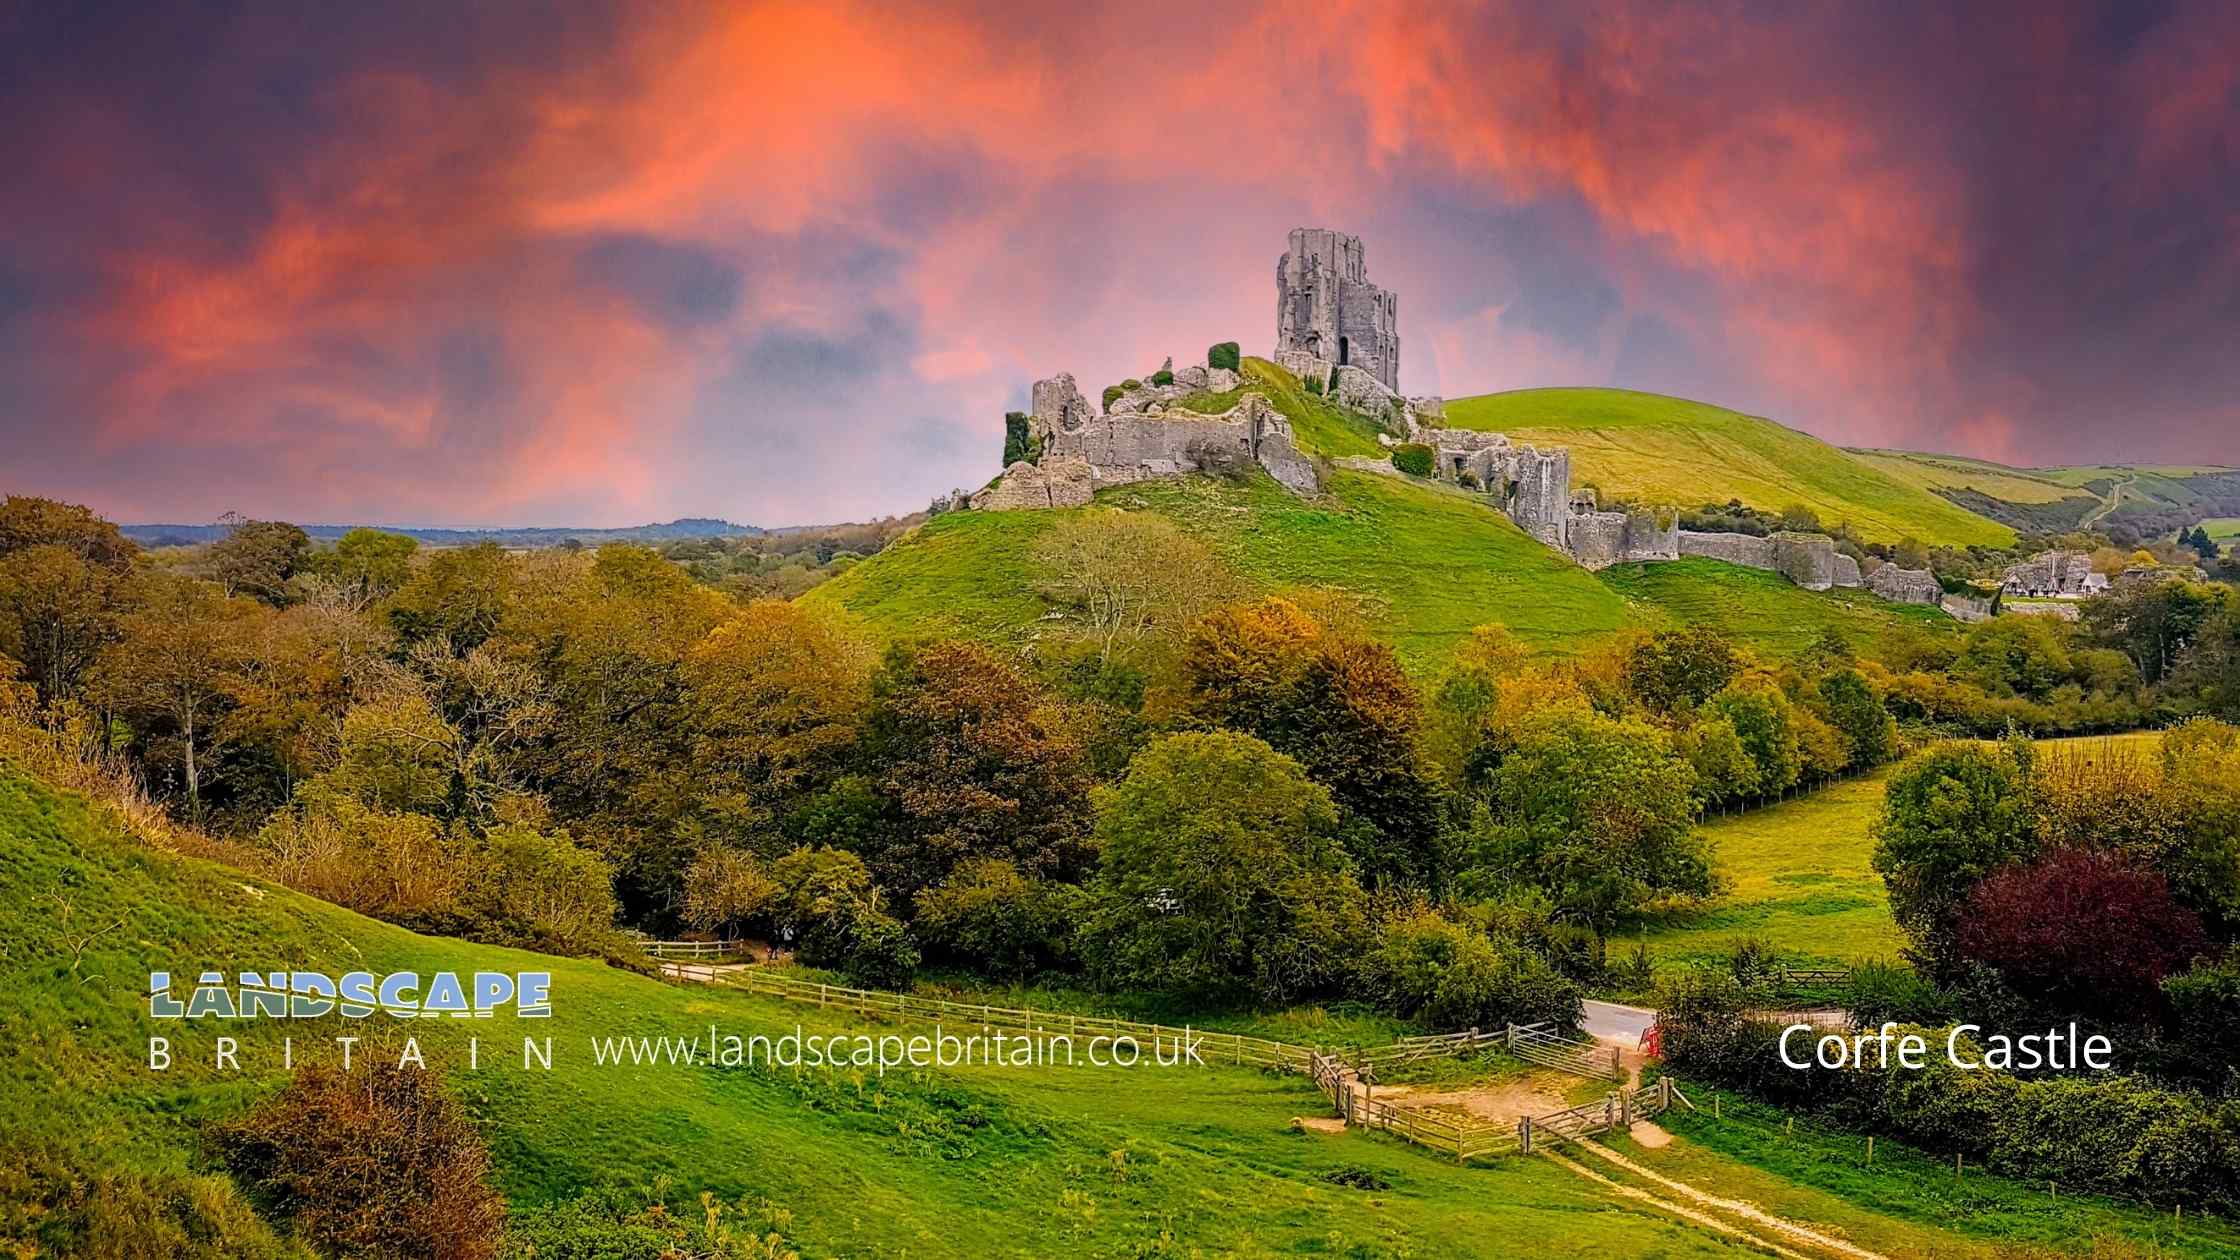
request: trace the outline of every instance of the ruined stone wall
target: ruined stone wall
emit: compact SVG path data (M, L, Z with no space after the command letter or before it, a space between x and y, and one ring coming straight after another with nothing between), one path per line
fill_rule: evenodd
M1830 590L1835 584L1835 556L1833 540L1825 535L1806 534L1783 531L1773 535L1775 568L1800 588L1816 591Z
M1836 552L1833 559L1833 585L1838 588L1859 588L1864 585L1858 561L1846 553Z
M1930 571L1925 569L1906 569L1893 564L1883 564L1867 577L1866 584L1873 592L1885 599L1895 602L1920 604L1934 606L1941 605L1944 595L1941 585Z
M1678 554L1685 557L1703 557L1743 566L1767 570L1777 570L1773 539L1738 533L1706 532L1680 532L1677 541Z
M975 510L1014 510L1080 506L1090 502L1094 486L1093 475L1086 461L1076 458L1048 459L1039 465L1021 461L1013 463L996 482L969 497L969 506Z

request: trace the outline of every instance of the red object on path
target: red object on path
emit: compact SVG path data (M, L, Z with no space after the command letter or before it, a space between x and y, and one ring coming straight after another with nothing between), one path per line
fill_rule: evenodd
M1658 1024L1652 1023L1641 1035L1639 1045L1641 1049L1648 1057L1661 1060L1661 1031Z

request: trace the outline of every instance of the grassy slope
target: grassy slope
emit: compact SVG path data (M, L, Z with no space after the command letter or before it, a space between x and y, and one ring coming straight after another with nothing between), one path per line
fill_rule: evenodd
M0 1161L14 1142L72 1149L83 1168L176 1175L196 1166L196 1126L248 1105L278 1084L277 1038L293 1033L300 1059L320 1053L316 1039L344 1029L368 1037L359 1054L389 1053L408 1030L452 1078L490 1139L503 1190L518 1207L563 1197L588 1184L671 1177L683 1202L698 1188L767 1197L793 1211L792 1235L808 1255L1130 1255L1161 1242L1218 1253L1638 1255L1668 1258L1743 1254L1724 1240L1608 1197L1541 1160L1514 1160L1464 1169L1374 1135L1291 1133L1288 1117L1321 1112L1322 1101L1301 1079L1229 1068L1171 1070L968 1068L867 1080L824 1073L592 1067L589 1036L689 1034L713 1021L726 1031L847 1030L847 1022L726 992L679 988L593 965L413 935L205 862L152 853L118 831L104 812L0 769L0 931L11 965L0 977L10 1034L0 1058ZM169 1028L180 1060L161 1077L144 1070L146 971L232 970L278 965L331 969L545 969L554 972L552 1021L408 1024L263 1021ZM1745 1193L1899 1255L1934 1246L1965 1256L1980 1249L1945 1231L1941 1195L1884 1177L1879 1202L1851 1203L1799 1183L1828 1180L1825 1168L1766 1175L1748 1166L1770 1158L1753 1148L1722 1156L1715 1136L1642 1156L1721 1194ZM557 1067L550 1074L497 1064L522 1029L555 1038ZM2145 1228L2146 1216L2072 1202L2061 1224L2079 1233ZM219 1075L201 1053L219 1031L241 1037L244 1072ZM1373 1194L1332 1184L1329 1173L1366 1168L1390 1183ZM122 928L94 937L73 975L69 951L92 929L121 916ZM459 1064L466 1035L485 1039L482 1071Z
M1988 496L2013 503L2053 503L2078 494L2078 484L2060 482L2041 473L1964 457L1894 450L1854 448L1849 453L1895 477L1933 492L1942 489L1973 489Z
M1304 1080L1238 1069L1171 1071L976 1069L865 1081L813 1073L590 1066L587 1037L610 1034L690 1034L713 1022L741 1034L848 1025L732 993L681 989L603 967L413 935L204 862L156 855L115 831L102 812L0 770L0 935L10 958L0 988L10 1019L0 1078L1 1147L18 1142L72 1150L82 1166L175 1176L194 1166L198 1124L244 1107L279 1083L278 1038L293 1032L300 1061L345 1022L249 1022L170 1029L180 1062L160 1077L145 1070L144 975L214 968L547 969L554 972L552 1021L409 1024L431 1062L454 1064L454 1080L489 1136L508 1198L533 1205L612 1178L634 1186L667 1174L686 1202L697 1188L766 1196L794 1212L793 1235L814 1255L1122 1255L1168 1231L1184 1244L1217 1250L1435 1254L1532 1248L1537 1255L1729 1255L1699 1232L1605 1203L1555 1168L1534 1161L1465 1170L1376 1138L1291 1134L1287 1118L1323 1109ZM557 1068L549 1074L495 1065L524 1029L555 1037ZM218 1031L241 1037L244 1072L220 1076L203 1057ZM1393 1189L1372 1195L1330 1184L1324 1174L1355 1164L1377 1170ZM83 933L121 915L125 926L95 939L74 976L66 956ZM469 1032L485 1038L483 1070L457 1068ZM378 1019L346 1027L371 1039L404 1035Z
M1939 610L1920 605L1894 604L1860 588L1810 593L1777 574L1701 558L1688 558L1677 561L1613 566L1599 575L1607 586L1655 612L1653 618L1685 625L1707 625L1724 631L1736 641L1775 658L1792 655L1814 644L1828 628L1840 631L1855 649L1866 650L1897 629L1914 626L1935 633L1957 633L1957 623Z
M1798 503L1811 508L1827 523L1846 522L1868 540L1894 541L1909 535L1930 543L2008 545L2015 538L2011 529L1968 512L1841 449L1781 425L1701 403L1624 390L1571 388L1523 390L1450 401L1445 406L1450 425L1506 432L1517 441L1570 447L1575 481L1594 484L1605 494L1686 507L1736 498L1753 507L1777 511Z
M2206 530L2210 537L2221 546L2240 539L2240 517L2227 517L2204 520L2201 527Z
M1336 470L1325 500L1303 503L1266 478L1241 486L1203 477L1143 483L1100 492L1098 506L1160 513L1207 541L1249 585L1264 590L1310 585L1340 589L1362 598L1377 617L1376 626L1414 670L1435 670L1476 625L1502 621L1535 647L1562 652L1633 622L1623 599L1586 572L1537 543L1498 513L1462 497L1372 474ZM1032 637L1045 606L1032 590L1034 541L1075 511L945 514L804 597L808 602L848 608L888 637L961 634L1015 645Z
M1869 829L1880 813L1890 767L1875 773L1833 784L1794 799L1705 823L1701 830L1714 847L1714 868L1732 884L1727 893L1706 909L1671 914L1648 924L1642 934L1658 963L1720 960L1733 940L1746 936L1760 938L1791 957L1840 965L1874 957L1895 957L1903 940L1889 915L1886 891L1870 864L1874 843ZM2040 746L2092 753L2128 745L2147 752L2159 746L2159 732L2139 732L2126 735L2038 741Z

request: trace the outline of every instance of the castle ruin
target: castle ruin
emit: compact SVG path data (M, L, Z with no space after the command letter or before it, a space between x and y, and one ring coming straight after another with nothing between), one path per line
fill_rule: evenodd
M1390 393L1398 394L1397 296L1367 281L1363 246L1359 237L1327 229L1295 228L1289 235L1289 248L1279 259L1277 273L1278 309L1276 355L1279 363L1287 352L1302 354L1338 367L1358 367Z
M1315 395L1376 422L1384 445L1418 444L1432 449L1434 478L1477 493L1538 541L1589 568L1703 557L1780 574L1808 591L1868 587L1886 599L1921 604L1950 604L1932 573L1881 565L1869 577L1828 535L1784 532L1769 536L1683 531L1671 509L1603 508L1592 489L1573 490L1569 449L1514 444L1502 433L1446 427L1443 400L1398 393L1397 297L1368 282L1361 239L1328 229L1298 228L1278 266L1278 318L1273 358ZM1189 473L1235 473L1256 466L1295 495L1312 498L1322 490L1321 464L1300 450L1286 416L1232 366L1207 364L1162 369L1105 391L1101 408L1084 397L1070 373L1036 382L1027 426L1031 453L966 501L972 509L995 510L1081 506L1103 487ZM1354 457L1336 462L1365 471L1402 477L1390 461ZM2056 565L2051 584L2060 584L2068 566ZM1218 414L1204 410L1210 398L1226 405Z

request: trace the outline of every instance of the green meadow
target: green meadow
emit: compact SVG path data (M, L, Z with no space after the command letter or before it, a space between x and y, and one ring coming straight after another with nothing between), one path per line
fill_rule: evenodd
M1569 447L1575 484L1593 484L1604 496L1686 508L1735 499L1761 510L1779 511L1798 504L1809 508L1826 524L1846 523L1869 541L1895 542L1910 536L1930 544L2011 546L2013 530L1957 507L1916 483L1824 441L1774 422L1698 402L1625 390L1590 388L1551 388L1514 391L1448 401L1445 412L1451 425L1504 432L1518 442Z

